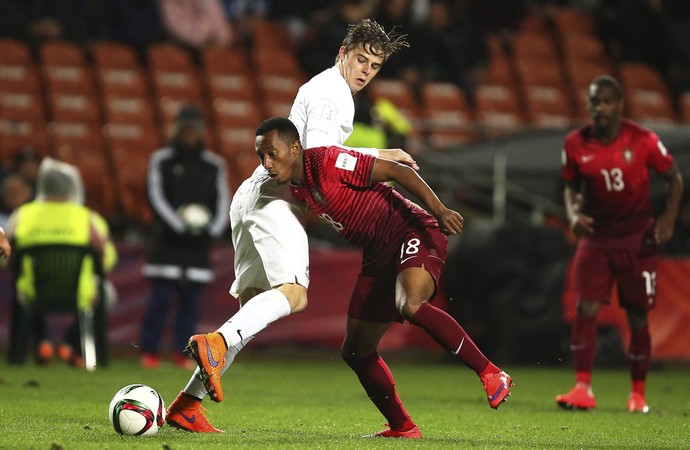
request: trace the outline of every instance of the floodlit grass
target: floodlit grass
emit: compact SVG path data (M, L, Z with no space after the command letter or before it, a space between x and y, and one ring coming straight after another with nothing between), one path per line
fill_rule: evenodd
M651 410L650 414L629 414L625 408L629 386L627 369L598 369L593 378L599 408L593 412L572 412L561 410L554 403L554 396L571 388L573 377L570 367L503 367L514 377L516 385L508 402L495 411L489 408L477 377L463 365L436 358L416 360L392 355L387 357L406 407L425 435L423 440L362 439L358 436L380 430L385 421L367 398L350 369L340 361L336 351L318 357L292 352L263 352L248 350L224 377L225 399L220 405L205 400L211 422L227 432L222 435L205 435L185 433L165 426L152 437L121 437L112 430L107 415L108 404L116 391L126 384L145 383L157 389L168 405L187 382L190 373L170 366L154 371L143 370L133 358L115 359L109 367L88 373L57 364L47 368L37 367L30 363L23 367L7 366L5 356L0 363L0 448L107 449L124 448L151 449L248 448L318 448L327 449L398 448L544 448L565 449L588 448L633 449L690 448L690 402L687 368L654 369L649 376L647 397Z

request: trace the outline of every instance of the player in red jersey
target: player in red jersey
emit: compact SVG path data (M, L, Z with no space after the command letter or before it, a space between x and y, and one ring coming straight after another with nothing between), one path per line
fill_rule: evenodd
M447 252L447 235L457 235L463 230L463 219L460 214L445 207L413 168L334 146L312 148L305 152L300 143L298 131L290 120L283 118L272 118L263 122L256 130L256 151L269 176L279 184L289 183L296 199L305 201L312 210L350 241L364 248L362 267L350 301L346 335L341 351L342 357L357 375L368 396L388 421L389 428L369 436L383 437L421 438L421 431L409 416L396 392L393 378L387 366L377 352L378 343L392 322L405 320L422 328L441 345L455 355L477 373L484 385L490 406L496 409L510 393L512 378L487 359L455 319L429 302L435 295ZM431 214L404 198L384 181L395 181L418 198Z
M623 106L622 90L617 80L607 75L594 79L589 88L589 111L592 119L591 123L567 135L563 149L562 176L565 182L564 197L568 219L575 234L579 238L573 263L575 292L577 297L577 314L573 324L571 347L576 375L576 385L567 393L556 396L556 403L567 409L592 409L597 405L591 389L591 376L595 358L597 334L597 312L601 303L609 303L614 282L617 287L620 305L626 312L631 332L628 354L632 384L627 406L629 411L648 412L644 391L651 353L651 343L648 325L648 311L654 306L657 262L657 245L667 242L672 237L683 188L682 178L676 165L657 135L633 122L620 117ZM651 168L667 181L666 209L655 221L653 215L649 185Z

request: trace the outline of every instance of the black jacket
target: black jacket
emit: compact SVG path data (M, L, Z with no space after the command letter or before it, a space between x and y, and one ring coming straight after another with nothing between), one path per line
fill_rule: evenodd
M199 151L182 151L170 146L154 151L149 160L147 179L148 197L155 214L150 244L150 254L148 262L144 268L144 274L150 278L182 279L205 283L213 280L209 255L212 241L224 232L228 224L230 198L225 161L219 156L207 150ZM204 205L213 216L207 226L194 232L181 218L179 210L181 206L194 203Z

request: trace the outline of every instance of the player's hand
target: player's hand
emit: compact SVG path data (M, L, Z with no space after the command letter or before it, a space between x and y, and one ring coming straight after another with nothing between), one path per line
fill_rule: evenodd
M592 235L594 231L593 224L595 220L591 217L584 214L577 214L571 222L571 228L575 235L578 237L586 235Z
M379 149L379 158L400 163L411 167L416 170L419 170L419 167L414 159L406 152L399 148L394 149Z
M675 224L675 218L671 217L672 216L666 214L662 214L656 221L654 229L654 237L656 244L662 244L669 241L673 236Z
M439 225L440 230L447 235L455 235L459 234L463 231L464 225L464 218L458 212L448 209L444 207L441 212L436 215Z
M0 232L0 256L1 256L6 259L11 255L11 248L10 244L5 235L3 231L1 234Z

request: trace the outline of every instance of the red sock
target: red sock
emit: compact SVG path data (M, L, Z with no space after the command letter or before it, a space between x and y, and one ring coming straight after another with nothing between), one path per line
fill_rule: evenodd
M393 377L388 367L378 353L362 358L344 358L346 363L350 366L357 375L368 396L382 414L386 419L391 429L398 431L406 431L412 429L415 425L406 411L402 403L397 394Z
M464 363L478 374L482 373L487 366L488 360L478 348L470 337L454 318L442 310L433 306L429 303L425 301L412 318L410 322L421 327L440 345L459 357Z
M631 329L631 333L628 356L631 376L633 384L633 391L638 392L635 388L636 382L641 382L641 389L640 393L644 394L644 383L648 372L651 355L651 339L648 327L638 329Z
M582 380L579 379L576 381L589 383L589 378L585 381L584 378L591 377L596 352L597 340L597 321L596 316L577 315L573 324L571 342L571 350L576 373Z

